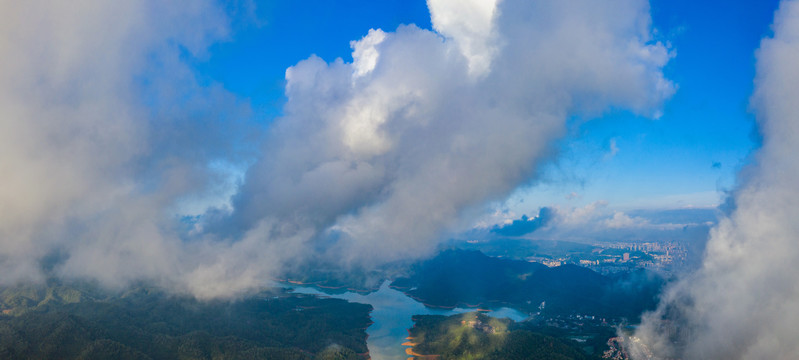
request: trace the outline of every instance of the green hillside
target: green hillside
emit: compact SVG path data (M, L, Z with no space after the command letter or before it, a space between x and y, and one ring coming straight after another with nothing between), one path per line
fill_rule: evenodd
M369 325L371 306L351 303L342 300L293 295L280 292L266 293L235 301L199 301L189 297L173 296L150 288L138 288L122 294L107 295L88 286L70 286L51 284L47 286L19 286L0 289L0 358L5 359L290 359L364 359L367 353L365 328Z
M429 315L413 317L414 325L410 332L413 351L420 359L425 355L437 355L442 360L523 360L591 359L579 347L569 341L516 328L514 322L508 319L495 319L480 313L475 312L449 316Z

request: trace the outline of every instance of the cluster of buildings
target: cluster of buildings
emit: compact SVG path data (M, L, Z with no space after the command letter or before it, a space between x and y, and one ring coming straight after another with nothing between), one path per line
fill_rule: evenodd
M560 266L566 264L574 264L586 267L603 274L607 274L632 270L640 268L646 268L668 273L673 271L685 263L687 256L687 251L684 246L676 242L662 243L653 242L641 243L620 242L618 243L595 243L591 251L577 252L558 257L534 256L528 257L527 261L535 261L551 267Z

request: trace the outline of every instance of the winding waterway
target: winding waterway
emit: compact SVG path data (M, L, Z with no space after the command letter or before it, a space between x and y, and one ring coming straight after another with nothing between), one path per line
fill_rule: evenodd
M407 330L413 326L411 316L416 315L449 315L473 311L476 309L457 308L453 309L434 309L426 307L421 303L396 290L389 287L389 282L385 281L377 291L366 295L350 292L333 295L325 293L315 288L307 287L289 287L297 293L311 294L343 299L348 301L372 305L374 309L371 315L373 323L366 331L369 336L367 343L372 360L404 360L408 358L405 352L406 347L402 345L408 335ZM527 318L526 314L510 308L501 308L486 313L492 317L506 318L521 321Z

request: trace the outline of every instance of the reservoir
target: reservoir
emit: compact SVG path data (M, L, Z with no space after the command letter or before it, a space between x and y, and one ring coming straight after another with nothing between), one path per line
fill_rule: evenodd
M475 309L460 308L450 309L436 309L426 307L421 303L407 296L402 292L389 287L389 282L385 281L380 287L378 291L365 295L353 292L331 295L311 287L299 287L291 286L295 293L311 294L347 300L347 301L373 305L374 310L371 314L373 324L366 329L368 336L367 344L372 360L404 360L408 358L405 352L406 347L402 345L408 335L408 329L413 326L412 315L450 315L467 312L475 311ZM521 321L527 318L527 314L508 308L499 308L486 313L489 316L501 318L509 318L515 321Z

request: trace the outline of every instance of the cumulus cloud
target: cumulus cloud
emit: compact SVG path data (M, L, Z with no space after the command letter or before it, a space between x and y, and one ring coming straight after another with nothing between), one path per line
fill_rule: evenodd
M92 0L64 3L45 1L3 2L0 6L0 144L0 272L4 283L27 279L40 279L42 259L60 259L57 271L66 276L87 276L116 283L131 279L170 277L176 275L182 246L166 211L175 201L214 185L220 178L207 168L206 162L231 154L235 116L246 114L246 107L217 86L199 86L180 56L204 56L208 44L228 37L228 16L211 1L197 1L190 4L170 4L157 1L106 2Z
M479 76L489 71L493 58L501 45L498 41L494 19L497 14L497 6L498 0L430 0L427 2L431 16L431 21L435 30L455 43L468 62L468 70L470 75Z
M111 3L88 0L64 5L41 1L2 3L0 13L0 172L4 186L0 190L0 268L5 282L42 277L42 262L52 262L52 271L59 275L96 279L109 286L136 280L151 280L204 297L222 296L264 285L272 273L305 259L319 259L346 265L370 266L394 260L423 256L435 248L437 240L470 209L501 198L530 179L539 163L552 153L552 142L566 132L566 119L572 116L594 116L611 107L653 116L675 89L660 71L670 57L668 49L651 40L649 10L646 0L588 1L429 1L434 32L404 25L392 32L375 29L353 43L353 63L307 58L287 70L285 116L274 121L260 146L260 158L247 172L228 208L206 213L190 232L184 231L188 224L175 219L173 210L232 181L210 164L241 163L237 118L246 117L246 107L218 86L200 86L184 58L204 55L208 46L229 36L230 19L218 4L205 0L180 5L144 0Z
M503 236L522 236L533 232L544 226L546 226L553 217L554 212L551 208L540 208L538 216L531 219L524 215L520 218L501 225L496 225L491 228L491 232Z
M552 141L564 133L566 120L571 115L595 115L611 106L627 108L639 113L653 115L662 101L673 93L673 85L662 77L661 69L671 56L663 45L651 42L647 2L641 1L581 2L513 1L491 2L430 0L434 32L404 25L392 33L374 30L353 44L353 64L338 60L328 63L314 56L288 69L286 116L277 120L265 142L261 158L250 170L241 191L235 199L233 221L237 228L249 228L266 219L275 219L281 235L308 228L316 234L307 246L325 251L330 257L353 263L383 262L425 255L434 249L437 241L466 210L503 197L531 177L539 162L551 152Z
M554 206L549 209L546 223L527 236L532 239L562 240L589 243L600 241L678 241L701 254L709 228L717 222L718 210L710 208L632 210L625 212L613 208L605 201L597 201L581 207L570 207Z
M563 208L557 208L557 212L559 216L559 222L566 225L582 225L595 222L597 218L605 216L608 210L608 202L604 200L599 200L581 207Z
M620 211L616 211L611 218L605 220L604 223L607 227L612 228L620 228L639 227L643 227L649 224L648 220L638 217L632 217Z
M799 208L799 190L796 179L799 174L799 162L796 158L797 144L795 136L799 131L799 71L796 65L799 61L799 2L783 0L774 19L774 36L763 40L757 54L757 73L752 101L763 142L755 157L755 162L741 173L739 188L733 193L735 209L712 230L702 268L667 291L657 311L648 315L636 335L644 345L634 349L640 358L657 357L674 357L690 359L790 359L799 357L798 333L796 325L799 320L799 282L794 263L799 254L797 243Z

